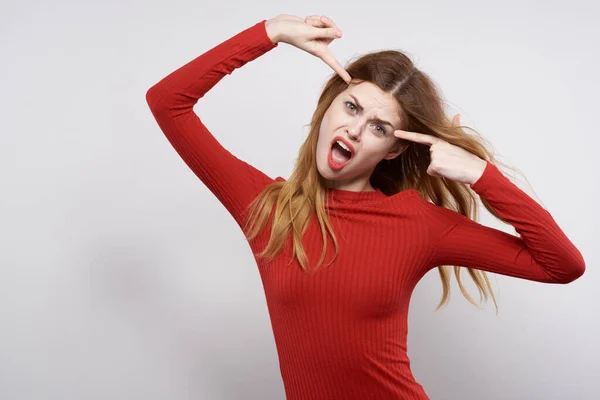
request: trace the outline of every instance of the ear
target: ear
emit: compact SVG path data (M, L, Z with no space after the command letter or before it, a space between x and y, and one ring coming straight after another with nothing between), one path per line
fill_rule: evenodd
M386 155L383 159L389 160L393 159L397 157L401 154L408 148L409 144L407 141L398 139L394 145Z

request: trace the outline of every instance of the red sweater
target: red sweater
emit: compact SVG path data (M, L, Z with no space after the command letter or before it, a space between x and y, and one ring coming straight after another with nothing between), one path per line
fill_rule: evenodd
M493 164L488 163L483 175L471 188L517 229L519 237L477 223L451 210L437 206L423 199L416 190L410 189L388 197L381 192L354 192L337 189L328 190L327 210L339 242L339 256L333 264L312 274L304 273L297 262L287 265L293 252L290 239L276 260L269 263L257 259L279 358L281 375L288 400L428 399L426 393L412 375L407 350L407 320L411 293L421 278L437 265L458 265L540 282L553 283L568 283L583 274L585 265L581 254L565 235L548 212L511 182ZM211 49L170 74L147 91L147 102L159 126L182 159L228 210L240 227L244 225L246 207L266 185L284 178L273 179L251 165L237 158L221 145L193 111L194 105L223 77L276 47L266 33L265 21L261 21ZM321 232L314 218L304 237L305 250L313 268L319 259L322 249ZM260 236L249 244L254 254L264 249L270 233L270 223ZM334 249L329 241L326 262L332 258Z

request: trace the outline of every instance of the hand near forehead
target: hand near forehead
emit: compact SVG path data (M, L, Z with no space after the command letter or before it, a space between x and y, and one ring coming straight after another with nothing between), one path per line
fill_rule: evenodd
M426 173L432 176L441 176L459 182L470 184L475 183L481 176L485 169L487 162L476 155L466 150L431 135L401 130L397 130L393 133L397 138L429 146L431 160ZM460 115L456 114L452 121L452 126L456 127L460 126Z
M303 19L299 17L290 15L283 14L267 21L266 25L267 33L274 43L282 42L287 43L307 52L319 58L334 70L346 83L350 83L351 79L349 74L333 55L328 47L331 42L336 39L341 38L342 32L330 18L323 16L310 16Z

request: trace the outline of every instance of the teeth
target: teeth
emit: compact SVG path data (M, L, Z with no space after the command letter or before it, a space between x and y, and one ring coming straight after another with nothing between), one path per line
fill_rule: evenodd
M343 142L340 140L337 141L337 142L342 148L351 153L351 151L349 147Z

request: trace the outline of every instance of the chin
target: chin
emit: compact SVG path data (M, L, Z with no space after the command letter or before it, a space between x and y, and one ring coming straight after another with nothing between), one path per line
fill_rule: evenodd
M334 172L330 170L330 169L326 164L326 162L321 162L317 161L317 169L320 176L327 180L330 180L339 179Z

